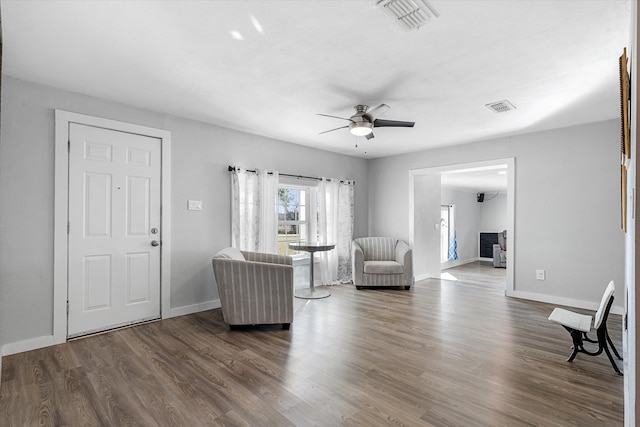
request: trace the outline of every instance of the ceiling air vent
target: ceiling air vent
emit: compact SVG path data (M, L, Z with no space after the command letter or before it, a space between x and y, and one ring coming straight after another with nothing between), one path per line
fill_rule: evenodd
M516 107L508 101L507 100L503 100L501 101L495 102L484 105L491 110L496 113L502 113L510 111L516 109Z
M429 21L439 17L438 12L425 0L378 0L376 6L380 8L404 29L409 31L418 29Z

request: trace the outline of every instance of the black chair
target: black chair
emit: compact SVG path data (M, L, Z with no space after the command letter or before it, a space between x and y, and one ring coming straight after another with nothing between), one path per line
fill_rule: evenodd
M614 299L615 284L612 280L606 288L599 307L594 317L593 328L596 330L597 340L590 339L587 334L592 328L591 326L592 316L580 314L560 308L555 308L549 317L549 320L561 324L571 335L573 342L573 351L567 360L571 363L578 353L583 353L592 356L600 355L604 351L608 357L613 368L619 375L623 375L617 366L611 354L611 349L619 360L623 360L622 359L612 342L607 330L606 322ZM584 341L591 343L598 343L598 350L592 353L584 348Z

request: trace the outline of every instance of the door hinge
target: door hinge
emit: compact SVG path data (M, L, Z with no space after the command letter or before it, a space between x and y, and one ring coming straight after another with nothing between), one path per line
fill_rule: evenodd
M67 308L66 306L67 316L69 313L69 301L67 301Z
M67 227L67 232L69 235L70 231L70 222L68 222Z
M70 153L70 140L68 140L68 153Z

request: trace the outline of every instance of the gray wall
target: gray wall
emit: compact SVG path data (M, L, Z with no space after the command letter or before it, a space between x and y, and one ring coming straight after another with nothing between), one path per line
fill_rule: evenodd
M515 267L514 290L522 295L543 296L542 300L557 299L598 302L608 281L614 279L618 285L616 289L616 306L623 306L624 235L620 228L619 120L612 120L579 126L514 136L452 147L445 147L410 154L370 160L368 170L370 235L385 234L409 240L409 170L515 157L515 229L509 238L515 246ZM535 269L546 269L547 280L538 282L535 278Z
M497 195L489 193L490 194L485 194L485 199L483 203L478 203L479 207L479 232L498 232L506 229L508 225L507 212L507 197L506 193L501 193Z
M2 127L0 149L0 345L51 335L53 326L54 117L54 108L168 130L172 132L172 232L171 307L176 308L218 299L210 263L211 256L218 250L230 244L230 178L227 169L228 164L269 169L287 173L355 179L355 236L366 235L368 194L366 174L367 161L231 130L26 82L6 76L2 76ZM203 211L186 211L188 199L203 200Z

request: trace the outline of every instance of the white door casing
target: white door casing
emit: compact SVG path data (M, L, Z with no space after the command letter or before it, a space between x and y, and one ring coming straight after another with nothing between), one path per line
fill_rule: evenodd
M160 139L96 127L72 123L69 129L69 233L68 336L72 337L141 321L158 318L160 314L160 206L161 143Z
M440 175L415 175L414 180L414 228L413 237L414 273L416 277L425 278L439 278L441 266L440 257L440 233L441 179Z
M157 138L161 146L161 174L160 178L161 194L161 216L158 236L162 232L162 239L160 263L160 317L165 318L171 314L171 204L171 133L167 130L149 127L108 119L60 110L55 110L55 131L54 222L54 248L53 333L50 344L43 341L33 348L66 342L68 337L68 317L67 313L69 266L68 228L69 222L69 165L69 152L70 130L73 124L79 124ZM26 348L20 351L32 349Z

